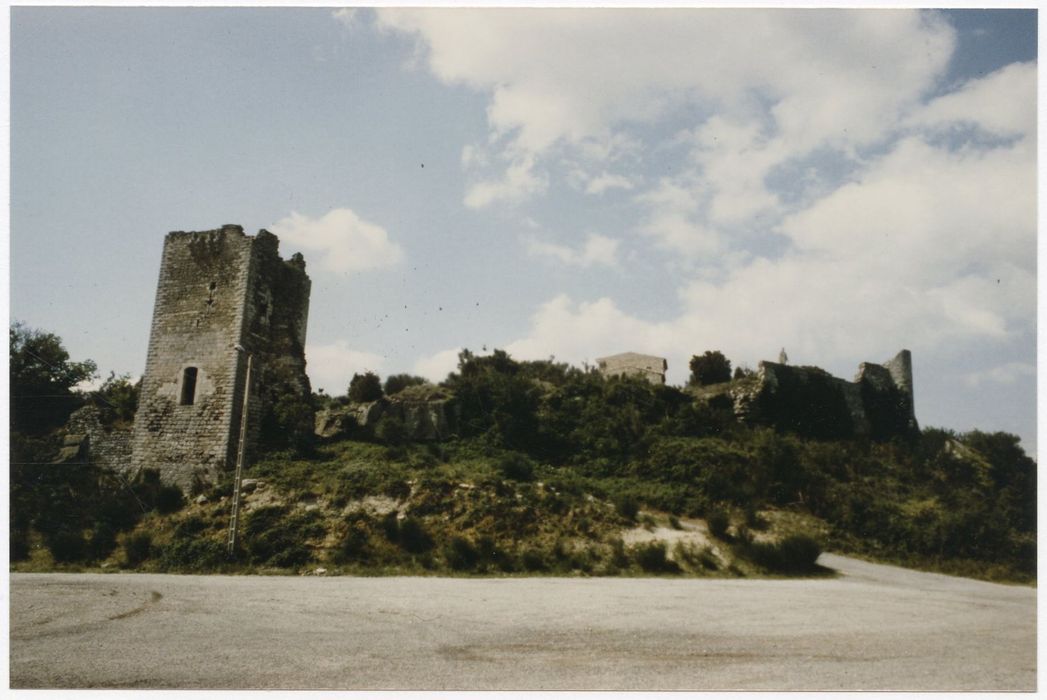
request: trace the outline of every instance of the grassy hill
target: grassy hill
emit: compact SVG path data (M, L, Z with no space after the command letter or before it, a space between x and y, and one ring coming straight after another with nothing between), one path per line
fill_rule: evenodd
M131 484L92 468L29 467L12 470L12 567L16 570L83 568L184 572L350 573L355 574L755 576L819 574L813 562L821 548L917 567L1007 581L1033 581L1035 574L1036 466L1010 434L974 432L962 435L935 429L892 441L818 440L740 424L718 402L677 389L626 378L605 379L596 373L550 362L518 362L497 351L486 358L463 353L459 367L441 387L441 396L453 396L459 415L455 438L437 442L410 442L391 418L369 430L323 441L267 439L268 451L246 470L241 547L233 561L225 556L232 478L202 493L182 494L145 473Z

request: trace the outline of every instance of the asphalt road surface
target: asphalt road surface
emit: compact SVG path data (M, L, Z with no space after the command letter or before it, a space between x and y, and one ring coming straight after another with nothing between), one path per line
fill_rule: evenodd
M827 554L820 562L842 573L835 579L759 580L544 578L503 579L197 576L130 574L12 574L10 585L10 675L12 688L429 689L762 690L1034 690L1036 686L1036 589L994 584L882 566Z

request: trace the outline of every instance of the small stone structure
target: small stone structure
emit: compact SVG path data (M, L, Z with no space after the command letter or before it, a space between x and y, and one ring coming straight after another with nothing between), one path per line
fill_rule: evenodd
M165 239L147 359L134 426L132 466L135 470L156 469L163 480L186 488L216 482L220 471L235 466L248 353L253 356L247 442L249 453L256 443L262 416L278 398L289 394L307 396L311 388L305 372L304 348L311 283L300 253L285 261L278 255L278 238L264 229L255 236L245 235L241 226L227 225L213 231L171 232Z
M88 404L73 412L65 425L62 447L55 463L91 463L102 468L122 472L128 471L132 463L132 431L126 427L109 427L103 424L100 410L96 406Z
M631 352L627 352L596 359L598 370L605 376L634 375L643 377L653 384L665 384L665 377L667 369L667 362L664 358Z
M817 367L790 366L781 363L761 362L755 376L731 383L729 390L736 416L747 423L769 425L812 437L833 438L860 435L881 439L918 432L914 408L911 352L903 350L884 364L862 363L853 382L838 378Z

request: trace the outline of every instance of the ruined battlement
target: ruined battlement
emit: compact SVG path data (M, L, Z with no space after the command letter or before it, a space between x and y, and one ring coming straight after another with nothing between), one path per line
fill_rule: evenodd
M731 395L736 415L752 424L769 425L807 436L822 438L838 438L854 436L870 436L878 440L919 431L914 410L911 352L903 350L884 364L862 363L853 381L835 377L821 368L789 365L765 361L760 363L755 377L732 386Z
M235 349L238 344L253 356L252 388L249 403L249 450L256 444L261 416L277 397L288 392L307 396L310 389L305 370L304 350L311 283L300 253L285 261L278 255L279 238L264 229L254 236L245 235L241 226L227 225L211 231L171 232L165 238L145 371L134 425L132 469L157 469L163 479L189 489L193 482L214 483L220 471L235 464L247 363L247 355Z

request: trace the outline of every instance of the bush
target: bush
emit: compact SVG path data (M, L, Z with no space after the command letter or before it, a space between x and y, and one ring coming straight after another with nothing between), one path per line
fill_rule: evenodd
M667 547L666 543L662 541L652 541L636 545L633 549L633 557L643 570L651 573L668 572L678 572L679 568L677 564L669 560L666 555Z
M56 562L70 562L82 560L86 553L86 544L82 531L67 529L60 529L45 534L45 543Z
M703 386L731 381L731 363L720 351L706 351L702 356L692 356L689 364L691 371L690 384L696 386Z
M686 563L694 569L700 568L705 570L714 571L719 568L719 562L711 547L705 546L700 548L693 544L686 543L682 541L678 541L675 545L673 551L675 560Z
M226 543L198 535L177 537L161 549L158 559L165 569L196 572L208 572L224 566L228 560Z
M374 435L376 439L384 444L392 446L399 446L405 444L407 437L407 432L406 427L403 421L400 417L387 414L381 417L375 427Z
M244 528L244 543L251 563L280 567L294 567L303 565L311 559L312 553L309 547L305 544L306 540L323 536L325 532L317 511L293 512L285 506L264 506L250 513Z
M181 509L185 504L185 500L182 492L179 487L172 485L165 485L158 488L155 501L157 511L162 514L171 514Z
M433 548L434 543L432 538L425 529L423 524L419 519L409 516L400 523L399 534L399 542L402 548L408 552L414 554L420 554L428 551Z
M444 557L450 567L457 571L465 571L474 569L479 561L479 554L471 541L461 536L454 536L447 544L444 548Z
M770 571L782 573L805 573L817 570L816 562L822 551L819 543L812 537L805 535L791 535L776 543L751 542L745 546L745 554L756 564Z
M628 493L617 498L614 503L616 511L623 517L630 521L634 521L639 511L639 504L636 498Z
M510 452L500 459L497 466L498 470L504 478L515 481L524 482L528 482L533 481L535 468L533 462L526 456L517 452Z
M542 571L548 569L548 565L545 554L541 549L534 547L529 547L524 549L520 556L521 564L525 570L531 572Z
M729 518L726 512L720 508L712 508L707 511L706 518L710 534L718 539L727 540L727 530L729 526Z
M350 400L355 403L363 403L372 402L382 398L383 394L381 382L377 374L369 371L362 375L355 373L352 378L348 390L348 396Z
M427 380L423 377L406 374L389 375L386 380L384 386L384 391L385 395L390 396L394 395L406 388L412 386L425 384Z
M366 514L356 513L347 518L347 530L335 554L335 562L340 563L355 561L365 562L372 556L372 548L370 540L370 519ZM393 512L392 526L393 525L392 537L386 532L387 538L394 542L398 532L396 528L395 512ZM388 521L388 516L381 521L384 527Z
M152 548L152 538L149 533L141 532L129 534L124 541L124 557L126 565L130 567L136 567L150 557Z
M107 523L103 522L95 525L89 544L90 555L92 559L97 560L106 558L116 547L116 532L114 528Z

